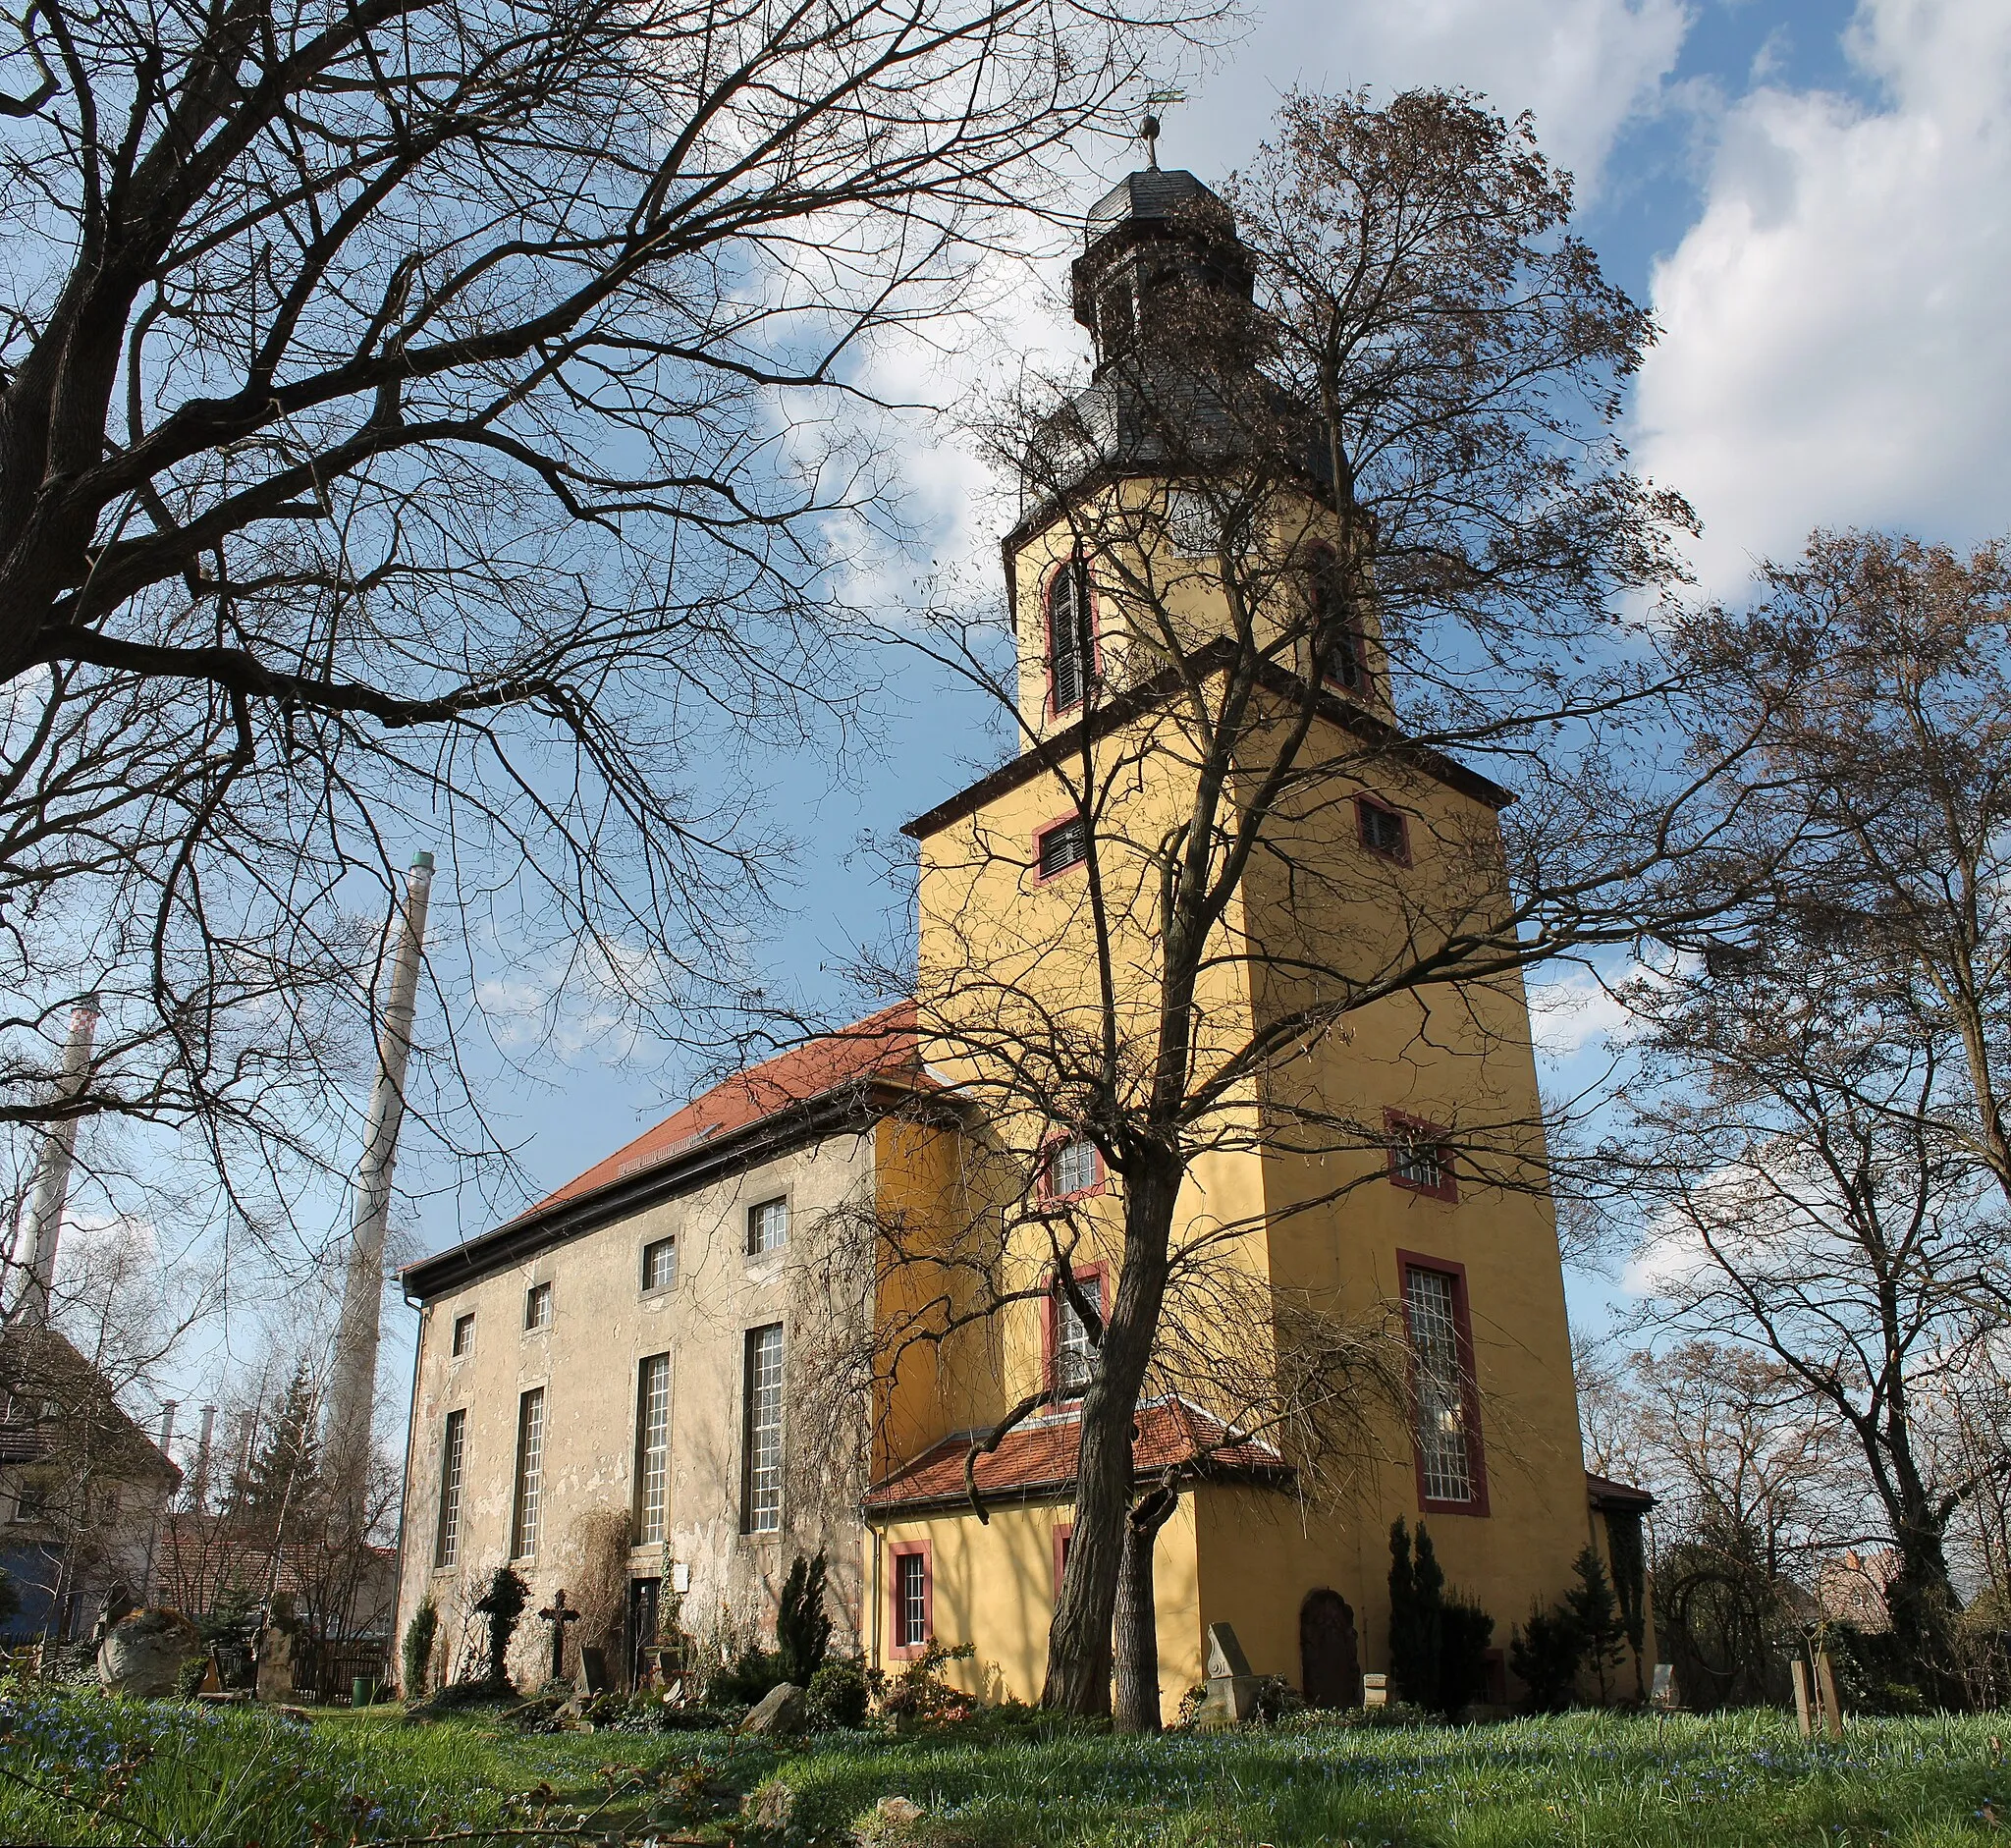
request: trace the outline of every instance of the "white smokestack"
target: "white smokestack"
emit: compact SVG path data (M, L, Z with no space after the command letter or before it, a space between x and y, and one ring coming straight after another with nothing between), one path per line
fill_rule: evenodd
M203 1407L196 1454L190 1485L190 1505L196 1512L206 1512L209 1491L214 1427L218 1409L214 1404Z
M37 1160L34 1186L17 1248L24 1282L8 1320L18 1324L45 1324L48 1317L58 1244L79 1121L74 1115L57 1121L44 1132ZM54 1091L55 1102L69 1101L82 1093L88 1080L95 1031L99 1016L99 999L94 993L80 1000L73 1009L61 1071Z
M371 1430L384 1276L383 1262L397 1143L405 1106L405 1087L433 867L432 854L420 852L408 872L402 929L394 953L378 1047L378 1069L370 1100L363 1153L356 1171L352 1239L328 1395L324 1440L327 1481L339 1511L359 1527Z
M158 1446L163 1456L172 1461L171 1449L176 1424L179 1401L171 1399L163 1402Z

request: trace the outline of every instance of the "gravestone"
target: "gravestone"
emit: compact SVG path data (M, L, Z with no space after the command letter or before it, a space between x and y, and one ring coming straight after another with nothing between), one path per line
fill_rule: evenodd
M290 1630L275 1622L268 1622L261 1632L255 1652L255 1695L259 1703L280 1704L291 1702L294 1694L294 1670L295 1639Z
M1673 1708L1676 1704L1672 1663L1660 1662L1654 1666L1650 1698L1652 1706L1661 1709Z
M1253 1673L1231 1624L1220 1621L1207 1627L1207 1694L1193 1723L1200 1729L1215 1729L1242 1724L1256 1713L1260 1678Z
M580 1653L581 1676L584 1692L590 1697L611 1691L611 1680L607 1665L605 1649L593 1646L581 1646Z
M1388 1705L1388 1677L1386 1673L1372 1672L1362 1675L1363 1703L1364 1708L1381 1708Z

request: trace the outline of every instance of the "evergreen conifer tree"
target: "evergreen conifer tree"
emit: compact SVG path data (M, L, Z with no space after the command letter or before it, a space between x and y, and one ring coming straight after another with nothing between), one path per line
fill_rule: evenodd
M320 1465L317 1427L318 1395L305 1359L298 1363L280 1406L263 1439L254 1444L248 1463L236 1472L226 1510L237 1519L261 1526L274 1525L302 1507Z
M1602 1706L1608 1700L1607 1672L1620 1664L1626 1626L1603 1563L1596 1549L1588 1544L1573 1562L1578 1584L1565 1592L1563 1603L1573 1621L1583 1645L1584 1660L1596 1673Z
M1422 1520L1416 1532L1415 1553L1404 1522L1399 1516L1390 1529L1390 1663L1401 1699L1431 1712L1440 1710L1443 1627L1443 1575L1436 1560L1435 1549Z

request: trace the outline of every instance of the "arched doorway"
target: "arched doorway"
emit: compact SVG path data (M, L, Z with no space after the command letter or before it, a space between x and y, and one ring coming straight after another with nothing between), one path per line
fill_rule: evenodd
M1300 1637L1303 1693L1309 1705L1316 1708L1340 1708L1360 1705L1361 1678L1356 1631L1352 1609L1336 1592L1323 1588L1310 1593L1301 1606Z

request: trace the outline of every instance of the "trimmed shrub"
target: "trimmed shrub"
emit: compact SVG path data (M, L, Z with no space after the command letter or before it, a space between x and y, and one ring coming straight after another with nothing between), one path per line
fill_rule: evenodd
M403 1693L408 1702L423 1699L427 1692L431 1663L438 1632L439 1610L431 1595L422 1598L407 1627L402 1644Z
M870 1693L863 1662L856 1658L833 1658L821 1663L809 1680L807 1691L812 1725L819 1727L857 1729L865 1723Z

